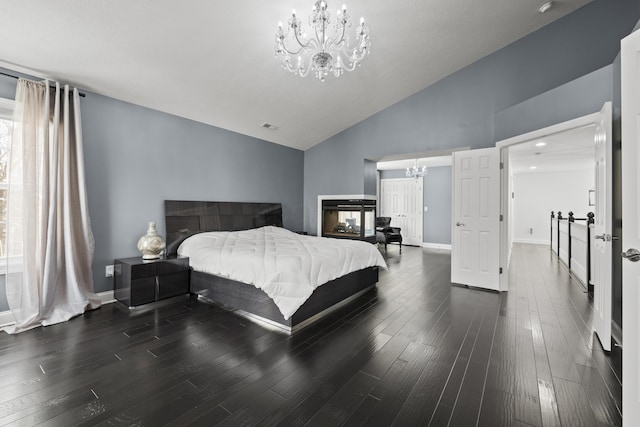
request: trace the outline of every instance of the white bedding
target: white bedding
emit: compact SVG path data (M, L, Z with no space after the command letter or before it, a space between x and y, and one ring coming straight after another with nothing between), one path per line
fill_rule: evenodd
M388 268L376 246L362 241L334 239L302 235L277 227L267 226L251 230L232 232L209 232L197 234L186 239L178 249L178 255L190 257L190 265L196 271L213 274L256 286L264 291L275 303L286 320L307 300L318 286L354 271L374 266Z

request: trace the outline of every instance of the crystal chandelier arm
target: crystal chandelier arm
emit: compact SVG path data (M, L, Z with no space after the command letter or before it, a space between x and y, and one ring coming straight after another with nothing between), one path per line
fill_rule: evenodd
M366 48L360 45L352 50L348 50L343 46L336 46L334 51L336 58L340 57L341 67L346 71L350 72L355 70L355 69L360 63L367 51L362 49ZM358 55L358 50L362 50L364 52L360 55Z
M302 54L303 50L315 48L317 45L317 41L312 39L309 40L306 44L301 42L301 40L299 39L297 31L294 31L295 37L296 42L298 43L300 47L297 51L291 50L287 47L284 40L284 36L279 33L277 34L277 38L281 42L277 45L283 49L287 54L295 56Z
M318 33L318 27L316 24L314 27L315 36L315 40L318 40L318 46L322 46L322 49L325 50L325 31L323 27L322 32L322 40L320 37Z
M301 49L297 52L299 52L309 47L310 47L311 43L314 40L309 40L306 44L301 42L301 41L299 37L298 31L294 31L295 38L297 42L301 47Z
M361 18L361 23L358 28L357 38L358 40L358 45L354 48L352 50L348 50L346 46L342 44L342 38L339 43L335 43L335 49L339 51L346 56L357 60L361 60L367 52L370 45L369 36L369 29L364 24L364 20L365 19ZM343 30L343 38L344 36L344 28Z
M346 8L343 4L343 9L338 11L338 20L336 23L336 30L341 29L341 33L340 38L335 44L340 45L344 42L345 38L346 28L351 25L350 16L347 12Z
M289 50L282 42L281 46L283 51L290 55L296 56L300 54L305 48L306 47L301 47L298 51L294 51L296 52Z
M345 25L341 25L342 33L341 31L340 39L336 42L332 42L332 44L338 46L342 47L343 46L339 46L344 42L345 38L345 35L346 29Z
M320 14L314 18L314 24L313 24L315 35L315 40L311 39L317 43L317 48L323 51L327 51L327 40L326 31L329 21L326 13L323 9ZM318 34L319 29L322 33ZM328 40L331 40L330 36Z
M312 63L306 59L309 57L311 52L307 51L300 56L298 56L298 60L292 62L290 57L285 58L282 63L283 68L292 73L300 75L301 77L305 77L310 71Z
M290 55L297 55L304 49L304 45L297 51L293 51L288 48L285 44L285 39L286 37L284 33L281 21L278 25L278 30L276 34L276 55L281 55L285 56L284 54L286 53ZM296 33L296 39L297 37L297 32L295 27L295 23L290 20L288 28L293 29L294 33ZM292 18L295 19L295 16Z

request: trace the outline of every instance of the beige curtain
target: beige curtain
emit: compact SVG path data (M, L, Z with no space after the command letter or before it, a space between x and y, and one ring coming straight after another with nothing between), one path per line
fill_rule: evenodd
M63 322L87 310L99 307L100 301L93 289L92 271L91 267L94 245L89 218L84 175L84 159L81 128L79 94L77 89L70 90L69 86L50 88L50 82L36 82L20 79L17 86L14 113L14 126L9 167L7 221L7 267L6 288L9 305L16 324L5 328L8 333L16 333L37 327Z

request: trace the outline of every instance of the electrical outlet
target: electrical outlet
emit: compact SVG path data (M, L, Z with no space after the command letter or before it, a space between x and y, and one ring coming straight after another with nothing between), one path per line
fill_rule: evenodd
M113 277L114 273L114 266L112 265L107 265L105 269L105 277Z

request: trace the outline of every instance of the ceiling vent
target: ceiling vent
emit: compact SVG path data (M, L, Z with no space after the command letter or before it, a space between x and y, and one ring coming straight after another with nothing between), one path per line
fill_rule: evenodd
M265 122L260 126L266 129L274 131L278 129L278 127L270 123L266 122Z

